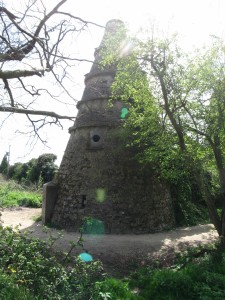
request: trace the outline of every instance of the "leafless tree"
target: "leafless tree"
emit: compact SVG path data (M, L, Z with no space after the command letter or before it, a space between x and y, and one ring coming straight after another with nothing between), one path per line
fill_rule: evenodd
M55 105L53 104L49 107L49 99L71 105L75 105L76 100L71 92L68 88L68 83L72 83L71 71L81 61L89 61L78 57L75 49L71 49L71 43L77 39L80 34L90 26L104 27L93 22L87 21L64 10L63 9L67 0L58 1L58 3L48 11L42 0L28 0L23 11L17 11L13 8L7 6L7 1L0 6L0 61L1 65L0 72L0 112L5 113L7 117L12 114L24 114L30 122L32 128L31 131L41 140L39 132L44 125L53 123L60 126L63 119L74 120L74 115L61 115L50 108ZM54 82L54 88L49 88L49 81Z

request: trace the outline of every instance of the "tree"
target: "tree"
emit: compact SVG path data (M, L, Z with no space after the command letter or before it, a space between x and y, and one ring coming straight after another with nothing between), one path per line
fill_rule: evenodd
M136 42L137 47L130 58L122 58L118 65L118 72L113 89L115 96L118 90L125 96L121 98L130 105L130 116L126 122L125 127L130 126L130 135L128 140L131 146L136 145L141 150L139 156L143 162L150 162L159 170L159 174L168 180L182 196L185 204L192 203L194 199L204 199L207 205L210 217L219 235L224 237L224 207L221 218L217 211L211 185L211 170L207 165L210 156L211 167L218 172L216 178L223 192L225 183L224 172L224 72L224 64L220 64L222 50L224 56L224 46L219 53L217 49L211 49L209 57L205 60L205 56L189 56L179 47L174 39L163 39L151 38L144 42ZM140 68L144 71L142 79L138 79L140 75ZM125 100L133 98L132 102ZM137 64L139 68L132 68ZM147 78L148 83L143 85ZM215 57L212 59L212 52ZM198 197L194 196L197 192ZM225 203L223 199L223 208Z
M26 179L28 168L28 166L25 162L25 164L18 162L13 165L9 167L9 178L11 178L21 183L21 181Z
M5 154L0 165L0 173L5 174L7 174L8 168L8 156L9 155Z
M192 69L193 64L186 54L179 48L174 40L165 39L163 40L151 39L141 47L142 49L140 57L140 62L144 69L149 71L150 75L153 79L152 89L163 109L163 113L167 126L170 126L174 132L179 146L179 154L182 158L182 166L184 170L188 172L191 191L190 197L196 189L196 185L192 180L196 181L198 189L201 193L207 205L210 217L220 236L221 234L221 223L216 208L214 204L214 200L208 191L208 189L204 180L204 168L192 150L193 141L190 137L190 133L185 125L190 119L187 113L187 103L191 102L193 97L194 92L198 89L196 78L195 76L190 77L190 73L193 76Z
M37 169L39 170L41 178L42 178L43 182L44 183L48 182L52 180L57 169L58 169L57 165L54 163L57 158L57 156L53 154L49 153L50 154L43 154L38 157L37 162Z
M225 89L224 85L225 79L225 45L223 40L214 37L213 42L210 48L204 51L203 55L204 59L202 57L198 57L193 68L198 84L198 89L195 90L195 97L188 103L187 103L185 108L190 120L189 124L186 124L186 128L198 139L201 146L208 150L206 154L210 160L211 164L207 161L208 167L210 171L217 175L214 181L218 187L222 204L222 211L221 218L217 213L217 217L219 225L219 232L221 236L225 237L225 159L224 155L225 151L225 142L224 138L225 134Z
M200 197L193 197L194 194L199 194L198 189L192 175L192 170L190 165L187 161L187 155L184 129L180 123L177 110L182 100L179 93L183 94L184 89L183 82L176 83L173 73L183 74L181 61L175 61L176 55L180 50L170 41L157 41L145 43L135 40L127 44L136 45L131 54L123 56L118 64L116 79L113 86L113 93L112 98L118 98L118 92L121 98L129 108L129 116L125 122L126 141L127 145L133 147L135 152L137 153L136 157L140 162L150 165L160 177L170 182L174 197L174 201L179 219L176 221L191 225L194 218L193 214L200 216L201 212L197 207ZM162 59L167 59L167 70L162 70L163 63L160 63ZM170 56L166 56L171 44L174 48L170 50ZM154 67L151 62L152 58Z
M26 163L22 163L18 162L11 166L10 165L9 172L9 177L19 182L20 183L22 182L28 184L32 183L37 185L45 183L52 180L53 179L55 174L58 169L58 166L54 163L57 158L57 156L53 154L49 153L48 154L44 154L40 155L37 159L35 158L32 159Z
M42 0L28 1L23 10L19 12L12 8L7 7L8 3L0 5L0 59L1 63L0 76L1 83L0 86L0 113L19 114L23 114L27 118L31 125L31 130L43 143L47 142L40 135L41 129L47 124L55 124L62 127L61 120L69 120L74 121L74 115L62 115L54 111L48 110L48 107L54 107L51 100L57 101L69 105L74 105L76 100L70 91L74 83L70 76L71 69L76 68L76 63L87 60L75 56L75 49L71 51L73 43L78 37L80 33L86 29L88 25L101 26L91 22L86 21L79 17L74 15L69 11L64 11L63 8L67 0L60 1L48 11ZM54 91L49 89L49 82L54 82ZM38 108L43 106L43 110ZM46 77L46 81L42 80Z

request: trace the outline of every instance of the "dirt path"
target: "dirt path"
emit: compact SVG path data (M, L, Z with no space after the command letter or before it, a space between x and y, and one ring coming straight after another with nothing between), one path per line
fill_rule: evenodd
M147 263L151 260L160 257L165 257L165 261L167 260L169 255L173 255L174 251L182 251L188 246L194 246L205 243L209 243L216 239L217 235L212 224L208 224L191 227L181 228L165 232L150 234L146 234L134 235L130 234L118 235L84 235L84 249L93 256L93 259L100 259L103 263L106 270L107 271L115 276L117 270L118 272L126 274L128 269L130 270ZM53 236L57 236L58 231L54 229L50 229L47 233L43 231L43 227L41 222L35 222L33 218L41 215L41 209L24 208L20 208L15 210L6 210L2 212L2 216L3 226L15 226L19 225L19 229L23 231L31 231L30 235L43 239L48 239L50 234ZM63 235L55 244L55 249L66 251L70 249L70 241L76 242L79 238L79 233L69 232L62 231ZM85 250L80 247L73 251L75 255L82 253Z

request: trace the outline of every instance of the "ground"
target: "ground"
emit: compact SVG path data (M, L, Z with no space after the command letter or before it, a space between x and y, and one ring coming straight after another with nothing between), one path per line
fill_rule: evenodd
M79 255L80 253L87 252L92 255L93 259L100 259L103 263L106 272L114 276L122 276L126 275L131 271L142 265L148 264L159 259L166 264L173 258L175 252L179 251L183 251L189 246L195 246L210 243L217 239L217 234L212 224L208 224L190 227L174 229L174 230L151 234L144 234L136 235L132 234L114 235L83 235L84 242L83 247L79 246L73 251L73 255ZM3 226L19 226L20 231L29 231L31 235L45 240L51 236L57 236L59 231L52 228L46 231L40 221L36 223L35 218L41 215L41 209L29 208L15 208L13 209L5 209L2 213ZM80 233L61 231L62 237L57 240L54 245L54 249L58 251L63 250L64 252L69 250L71 246L71 242L75 242L79 240Z

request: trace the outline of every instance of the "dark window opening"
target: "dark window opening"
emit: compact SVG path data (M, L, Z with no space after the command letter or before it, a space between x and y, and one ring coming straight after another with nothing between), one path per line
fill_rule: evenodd
M82 195L81 208L85 208L86 200L86 195Z
M100 140L100 136L96 134L92 137L92 139L94 142L98 142Z

